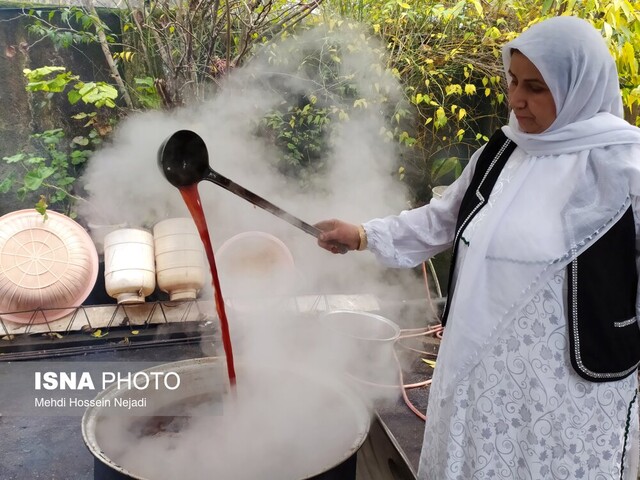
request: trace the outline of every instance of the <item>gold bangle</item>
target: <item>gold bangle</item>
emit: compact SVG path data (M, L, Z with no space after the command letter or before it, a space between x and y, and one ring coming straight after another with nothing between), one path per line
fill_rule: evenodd
M359 243L357 249L359 251L361 251L366 250L368 243L367 235L365 230L363 226L359 224L358 228L359 238Z

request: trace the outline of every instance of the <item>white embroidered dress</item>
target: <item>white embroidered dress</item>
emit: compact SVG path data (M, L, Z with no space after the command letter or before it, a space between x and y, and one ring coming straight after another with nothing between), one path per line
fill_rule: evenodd
M441 401L441 377L449 373L437 368L431 389L419 475L419 479L438 480L509 479L622 479L637 479L638 439L637 374L633 374L619 381L596 383L585 380L575 372L570 362L566 306L567 299L564 269L555 274L514 317L484 353L475 367L455 385L453 396ZM433 201L430 207L404 212L399 216L373 220L365 224L371 250L387 265L404 266L414 263L416 257L430 256L446 247L454 236L455 220L450 212L456 212L473 170L471 165L441 200ZM464 268L467 245L473 244L475 232L491 214L495 204L509 187L512 176L521 167L525 156L521 149L516 149L501 172L486 206L479 211L463 232L458 251L457 272ZM456 338L450 338L446 329L440 352L458 348ZM640 212L640 200L633 198L634 212ZM413 240L416 232L420 232L420 246ZM636 213L636 230L640 233L640 224ZM624 475L621 470L624 452Z

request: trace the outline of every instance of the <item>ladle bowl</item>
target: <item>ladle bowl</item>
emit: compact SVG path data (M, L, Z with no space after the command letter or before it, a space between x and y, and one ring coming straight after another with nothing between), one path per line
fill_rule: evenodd
M166 139L159 148L158 155L158 165L164 176L171 184L179 189L194 185L203 180L207 180L227 190L282 219L294 226L317 238L323 232L319 229L298 218L220 174L210 167L207 148L203 139L195 132L188 130L179 130ZM336 244L341 254L349 250L345 245Z
M158 154L158 164L165 178L174 186L178 188L186 187L197 183L206 178L210 168L208 160L208 154L206 145L202 138L194 132L189 130L181 130L176 132L166 139L160 147Z

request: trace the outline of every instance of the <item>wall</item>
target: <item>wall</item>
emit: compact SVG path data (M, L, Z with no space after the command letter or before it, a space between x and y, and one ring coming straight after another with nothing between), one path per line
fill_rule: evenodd
M68 104L65 93L54 95L51 101L47 102L44 94L40 92L30 93L25 90L26 80L23 75L23 68L33 69L45 66L64 66L84 80L106 81L111 83L103 53L98 45L84 45L71 47L67 49L55 48L51 41L37 38L28 34L27 27L32 20L19 8L0 6L0 99L0 158L18 153L29 143L29 135L53 128L63 128L68 131L73 131L75 124L70 116L81 111L81 106L72 106ZM0 215L22 208L32 208L37 200L36 196L19 201L14 192L0 195ZM19 173L22 168L18 165L8 165L0 160L0 181L13 171ZM119 32L119 22L114 15L108 14L108 23L114 32ZM37 8L49 12L52 8Z

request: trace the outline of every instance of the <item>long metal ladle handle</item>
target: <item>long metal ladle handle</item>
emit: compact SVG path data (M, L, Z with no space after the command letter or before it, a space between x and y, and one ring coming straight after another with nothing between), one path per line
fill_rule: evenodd
M316 227L283 210L267 200L241 186L210 168L204 179L211 182L235 194L251 203L263 209L284 220L294 226L317 238L323 232ZM340 253L345 253L349 250L345 245L339 244L335 245L340 249Z

